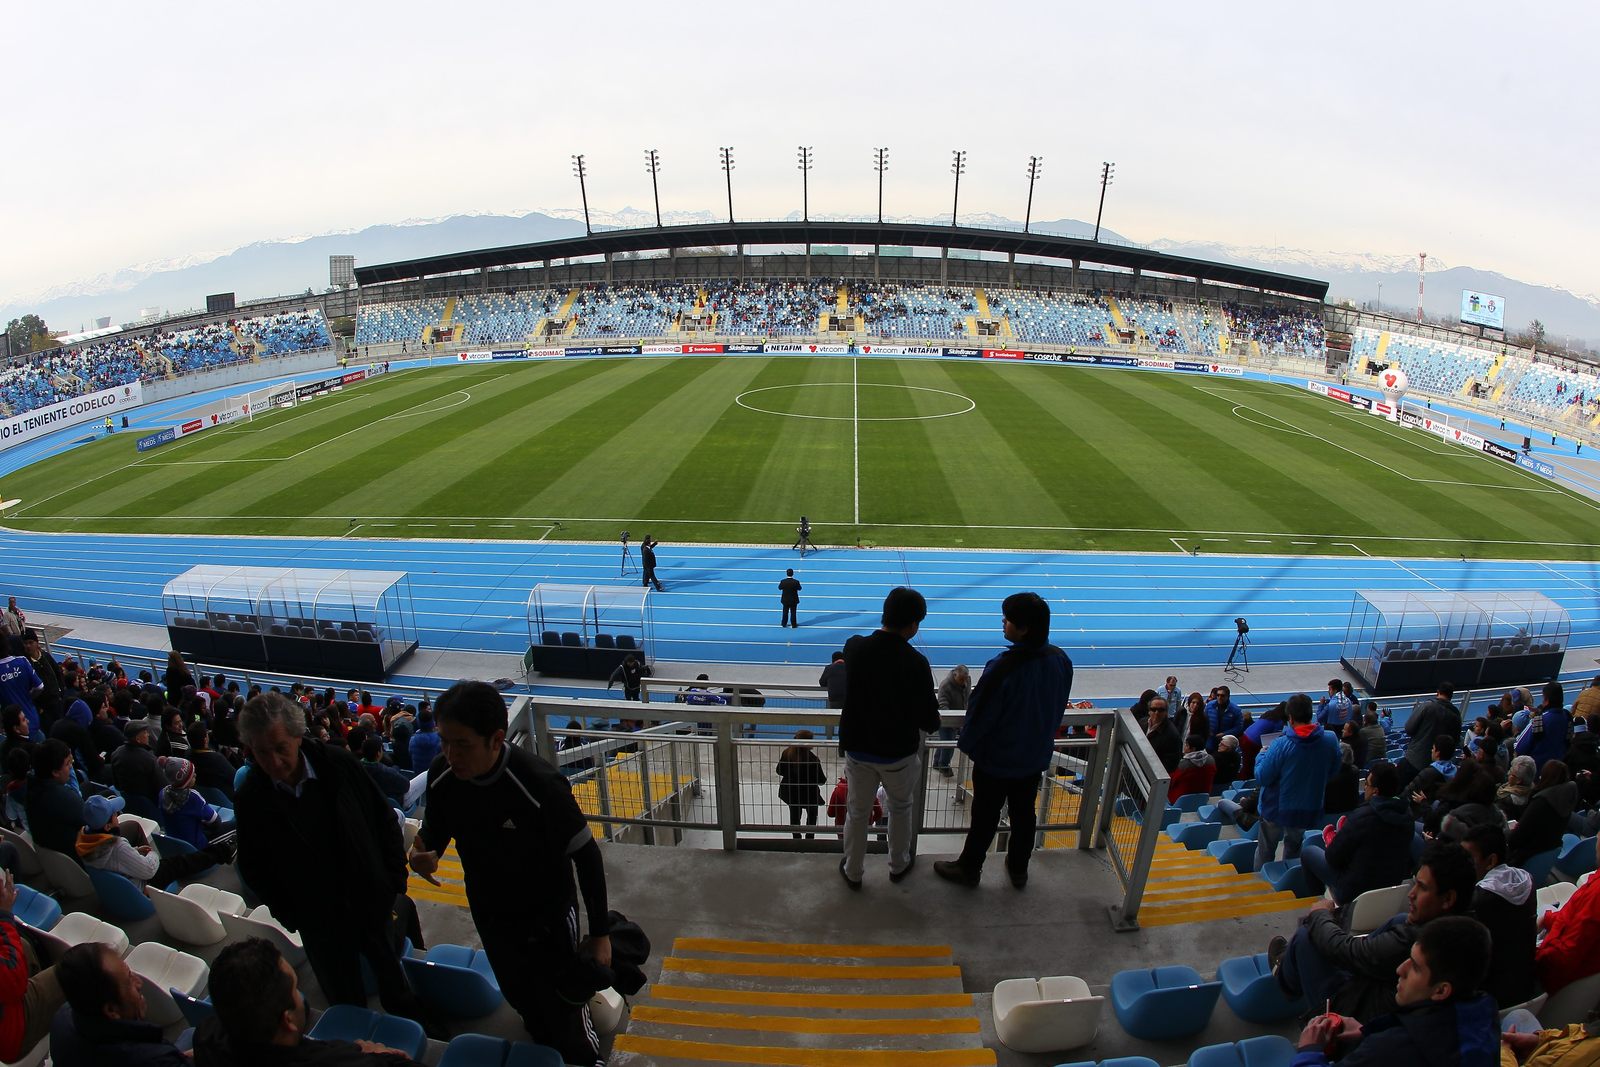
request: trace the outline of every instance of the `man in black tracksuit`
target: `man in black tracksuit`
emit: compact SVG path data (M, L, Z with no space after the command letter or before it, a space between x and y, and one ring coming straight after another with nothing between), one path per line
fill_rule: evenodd
M507 710L501 694L487 683L464 680L447 691L435 706L444 750L429 769L424 820L409 857L412 870L432 882L441 855L452 840L456 843L474 922L501 989L534 1040L559 1050L567 1064L604 1065L586 1001L598 989L590 975L611 963L605 878L600 850L564 776L547 762L505 741ZM580 946L575 869L588 915L590 938Z
M778 583L782 613L781 626L791 626L798 629L797 611L802 584L795 578L793 569L789 567L786 571L786 577Z
M662 586L656 575L656 555L654 549L659 542L654 541L648 533L641 542L640 547L643 575L643 587L649 587L653 585L656 591L662 591Z

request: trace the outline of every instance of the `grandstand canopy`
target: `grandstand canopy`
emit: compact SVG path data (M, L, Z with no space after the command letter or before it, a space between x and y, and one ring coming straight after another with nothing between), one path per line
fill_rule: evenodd
M1146 273L1162 274L1322 301L1330 288L1328 282L1168 254L1135 247L1041 233L922 224L857 222L777 221L705 224L605 231L580 237L463 252L356 268L357 283L368 285L546 261L693 247L798 245L891 246L963 250L1097 264Z

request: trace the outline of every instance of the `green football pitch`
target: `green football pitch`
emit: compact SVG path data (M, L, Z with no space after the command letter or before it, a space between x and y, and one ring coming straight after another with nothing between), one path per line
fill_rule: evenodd
M115 435L7 476L3 495L23 499L9 523L24 529L350 536L614 539L622 529L668 541L788 544L800 514L808 515L822 544L1593 559L1599 504L1529 473L1291 387L1224 377L953 361L742 356L478 364L401 373L139 454L132 434Z

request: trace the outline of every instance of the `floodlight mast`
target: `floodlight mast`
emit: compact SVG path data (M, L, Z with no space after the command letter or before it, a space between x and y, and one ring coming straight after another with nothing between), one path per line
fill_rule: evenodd
M1031 214L1031 208L1035 183L1041 172L1042 156L1030 156L1027 173L1029 181L1027 204L1025 214L1024 233L1030 232Z
M799 146L798 151L798 169L802 172L803 212L803 221L809 222L808 199L808 174L813 165L812 147L808 146Z
M967 152L963 150L952 150L953 158L951 168L954 175L954 188L951 225L954 229L957 224L957 211L959 199L959 186L960 178L966 167L966 160Z
M592 235L586 193L586 186L585 182L586 176L585 158L583 154L572 155L573 172L580 182L580 191L582 198L586 234Z
M874 168L878 175L878 212L877 221L880 227L883 223L883 175L887 167L887 154L888 150L885 146L874 150Z
M658 180L659 164L659 154L658 149L645 149L645 155L648 169L651 176L656 218L658 230L662 228L662 223L659 199Z
M1103 162L1102 167L1100 195L1094 234L1092 239L1097 242L1100 230L1106 192L1107 187L1113 183L1115 163L1109 162Z
M731 190L731 172L735 165L732 154L732 147L720 147L721 166L725 173L727 192L729 219L730 226L734 223L733 206Z

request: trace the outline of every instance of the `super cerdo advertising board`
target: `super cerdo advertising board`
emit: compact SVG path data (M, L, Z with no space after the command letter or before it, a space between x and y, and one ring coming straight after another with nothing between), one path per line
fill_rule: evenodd
M7 448L36 439L54 430L97 420L132 409L142 403L142 384L136 382L76 397L40 408L0 421L0 448Z

